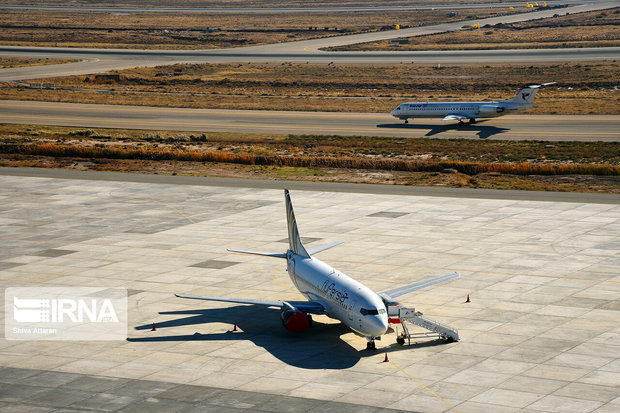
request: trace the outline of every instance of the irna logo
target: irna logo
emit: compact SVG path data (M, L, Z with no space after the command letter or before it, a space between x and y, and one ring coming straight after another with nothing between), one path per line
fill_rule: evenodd
M20 299L14 296L14 320L18 322L29 322L36 323L43 322L62 323L66 321L77 322L81 323L85 321L101 323L102 322L120 322L110 299L92 299L88 300L84 299Z
M29 287L25 288L9 288L5 290L5 337L10 340L125 340L127 333L127 290L122 288L74 287L68 288L58 287Z

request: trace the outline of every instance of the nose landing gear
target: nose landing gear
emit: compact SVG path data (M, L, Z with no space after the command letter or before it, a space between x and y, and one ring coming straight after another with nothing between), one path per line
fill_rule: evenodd
M374 337L367 337L367 345L366 350L376 350L375 340Z

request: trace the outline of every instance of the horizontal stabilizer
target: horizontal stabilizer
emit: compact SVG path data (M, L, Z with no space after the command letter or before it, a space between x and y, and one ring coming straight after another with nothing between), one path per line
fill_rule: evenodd
M227 251L232 252L245 254L249 254L263 256L282 258L286 259L287 257L285 253L275 253L261 252L253 251L239 250L227 249Z
M442 119L442 121L453 120L461 120L470 119L466 116L465 116L458 114L449 114Z
M422 281L417 282L386 290L379 292L379 295L385 295L391 298L397 297L404 294L424 288L441 282L449 280L458 277L460 273L456 272L445 276L438 277L433 279Z
M321 252L339 245L343 244L343 241L338 241L340 242L336 242L315 247L306 249L308 250L306 251L311 255Z
M539 88L548 86L553 85L558 83L556 82L550 82L541 84L536 84L525 86L533 89L535 88Z

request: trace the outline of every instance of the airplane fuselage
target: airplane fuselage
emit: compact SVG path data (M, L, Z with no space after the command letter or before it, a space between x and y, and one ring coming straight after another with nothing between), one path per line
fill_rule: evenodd
M353 330L361 335L369 337L376 337L385 334L388 326L387 312L382 299L373 291L359 282L340 272L316 258L298 255L289 250L287 254L287 269L292 280L296 287L308 300L321 303L326 310L326 315L339 320Z
M411 102L401 104L391 112L391 116L404 120L411 118L444 118L450 115L459 115L466 119L487 118L491 118L501 116L509 112L528 109L533 106L530 104L518 104L504 101L502 102L459 102L429 103Z

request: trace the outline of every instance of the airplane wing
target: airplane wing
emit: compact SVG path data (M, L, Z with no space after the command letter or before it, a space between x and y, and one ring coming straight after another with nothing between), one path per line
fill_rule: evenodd
M442 121L453 120L459 120L457 121L466 120L470 118L468 117L463 115L457 114L449 114L442 119Z
M448 275L435 278L429 280L421 281L382 291L377 294L381 295L385 295L391 298L397 297L404 294L414 291L451 279L461 276L458 272L456 272Z
M325 309L323 305L317 302L309 301L291 301L275 300L253 299L228 298L226 297L202 296L192 296L177 294L174 295L180 298L213 301L226 302L244 304L261 305L271 307L276 307L280 308L285 307L291 307L305 313L320 314L325 314Z

